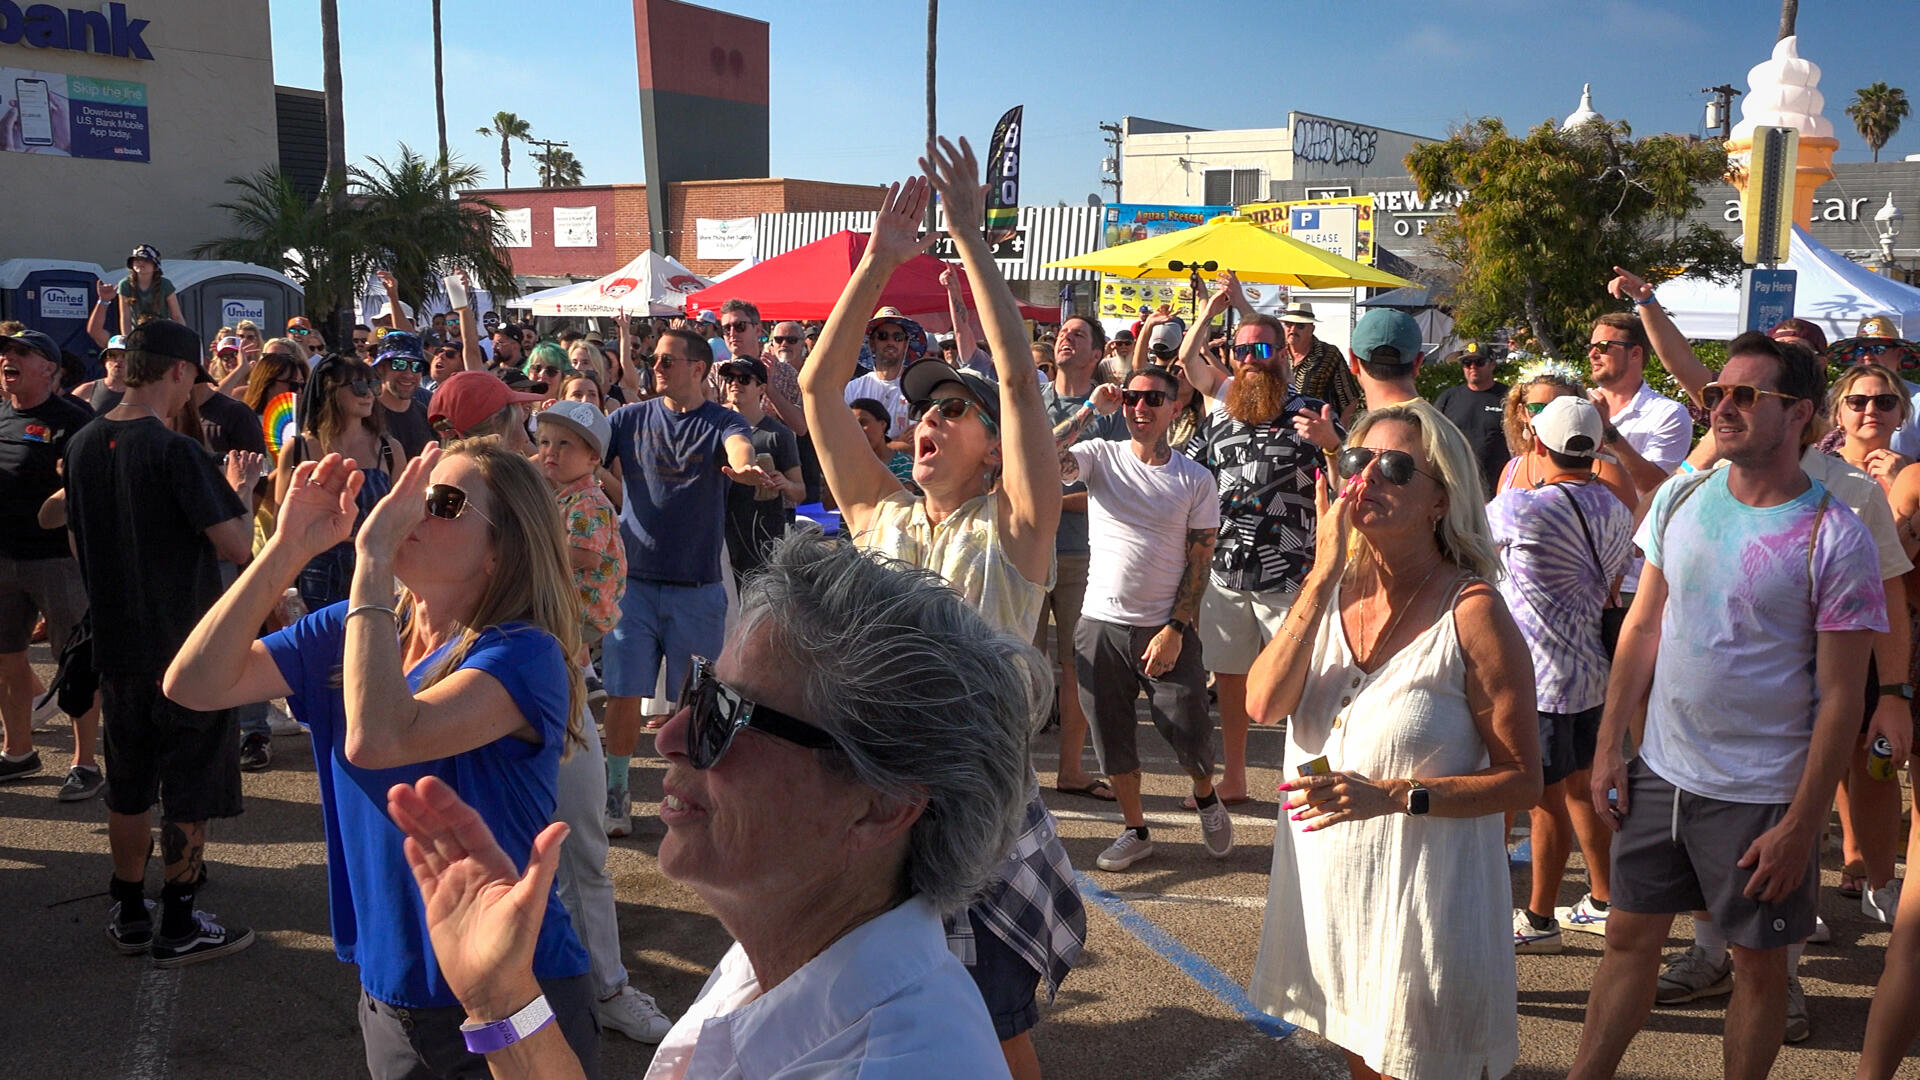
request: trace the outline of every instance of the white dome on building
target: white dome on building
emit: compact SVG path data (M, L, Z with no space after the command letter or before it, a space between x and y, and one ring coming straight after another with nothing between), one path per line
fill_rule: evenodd
M1593 107L1591 99L1591 84L1584 84L1580 102L1578 108L1566 118L1560 127L1561 132L1572 132L1591 120L1605 120Z

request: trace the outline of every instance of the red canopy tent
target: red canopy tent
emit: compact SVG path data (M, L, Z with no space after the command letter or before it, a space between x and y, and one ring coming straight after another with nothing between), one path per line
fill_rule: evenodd
M718 284L689 294L686 308L690 315L717 309L729 298L742 298L754 303L767 324L777 320L826 320L866 250L868 235L845 230L755 265ZM950 264L928 255L918 256L894 272L878 304L896 308L934 333L951 330L947 294L938 277ZM1024 318L1054 323L1059 320L1059 307L1022 303L1019 307ZM969 310L975 306L963 275L963 299Z

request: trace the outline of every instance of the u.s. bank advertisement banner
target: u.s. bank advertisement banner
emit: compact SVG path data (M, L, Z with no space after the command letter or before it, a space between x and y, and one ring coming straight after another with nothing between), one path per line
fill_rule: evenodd
M142 162L150 161L147 88L145 83L104 79L13 67L0 67L0 150L57 156Z

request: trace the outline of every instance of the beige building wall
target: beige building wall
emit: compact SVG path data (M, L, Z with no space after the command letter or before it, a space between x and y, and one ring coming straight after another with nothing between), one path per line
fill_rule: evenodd
M150 162L131 162L0 151L0 259L24 257L96 261L111 269L121 265L137 243L153 243L166 258L187 258L192 247L232 231L228 214L212 206L233 196L225 180L278 162L274 84L268 4L263 0L195 0L191 3L127 0L128 18L150 20L142 36L155 59L148 61L84 52L0 44L0 65L147 84Z
M1291 179L1291 131L1283 128L1133 134L1127 137L1122 150L1120 202L1131 203L1193 205L1203 203L1205 171L1216 169L1260 169L1263 174L1261 189L1263 198L1267 181Z

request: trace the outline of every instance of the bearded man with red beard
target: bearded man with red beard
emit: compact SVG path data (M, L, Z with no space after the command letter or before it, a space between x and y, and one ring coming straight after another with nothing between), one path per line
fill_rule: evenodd
M1323 454L1337 451L1343 438L1330 404L1291 391L1283 325L1271 316L1253 313L1238 327L1231 352L1232 376L1202 390L1223 402L1207 419L1195 458L1215 474L1221 502L1219 535L1198 625L1206 668L1214 673L1221 724L1224 772L1215 789L1227 804L1246 802L1245 753L1248 725L1245 698L1247 671L1287 616L1292 599L1312 566L1316 523L1314 477L1330 468ZM1190 374L1202 365L1187 364Z

